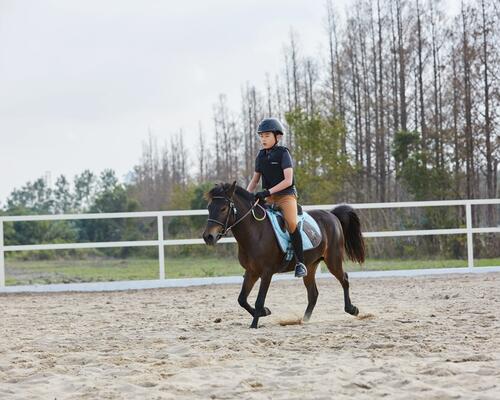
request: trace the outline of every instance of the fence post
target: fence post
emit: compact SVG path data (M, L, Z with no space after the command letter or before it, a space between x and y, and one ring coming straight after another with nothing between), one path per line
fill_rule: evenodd
M473 243L472 220L471 203L467 202L466 201L465 207L466 205L466 217L467 239L467 244L468 264L468 268L469 270L473 268L474 266Z
M4 220L0 219L0 287L5 287L5 267L4 248L4 238L3 221Z
M161 280L165 279L165 271L164 250L164 242L163 244L164 239L163 222L163 217L162 215L158 215L157 219L158 231L158 241L159 263L159 279Z

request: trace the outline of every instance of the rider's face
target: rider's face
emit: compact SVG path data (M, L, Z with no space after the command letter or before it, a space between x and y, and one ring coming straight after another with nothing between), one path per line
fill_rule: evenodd
M273 132L263 132L259 134L261 144L264 149L268 149L274 146L276 142L275 136ZM282 135L277 135L277 139L278 138Z

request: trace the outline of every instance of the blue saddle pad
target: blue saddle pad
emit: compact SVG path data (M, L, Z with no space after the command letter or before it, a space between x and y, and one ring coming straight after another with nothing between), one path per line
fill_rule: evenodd
M307 212L303 212L302 214L297 216L297 227L301 233L304 251L312 249L318 246L322 237L320 229L317 223ZM286 260L291 260L293 256L293 248L292 248L290 235L284 226L283 222L284 220L281 212L270 208L266 210L266 211L274 231L277 240L281 249L286 255Z

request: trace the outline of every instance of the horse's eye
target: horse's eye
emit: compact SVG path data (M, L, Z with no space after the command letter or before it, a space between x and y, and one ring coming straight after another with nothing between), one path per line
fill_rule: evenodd
M227 209L227 207L222 207L221 210L221 212L225 212Z

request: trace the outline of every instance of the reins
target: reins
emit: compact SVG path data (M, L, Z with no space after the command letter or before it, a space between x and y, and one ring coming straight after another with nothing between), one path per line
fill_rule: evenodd
M232 199L230 199L224 196L214 196L213 199L217 198L225 200L229 202L229 206L230 208L227 214L225 224L217 220L209 218L206 220L208 221L216 223L223 227L222 233L218 233L219 237L226 236L230 230L244 219L245 219L251 212L255 220L259 221L263 221L266 217L266 211L259 203L258 199L243 216L239 219L235 221L232 225L228 227L229 219L232 213L237 214L237 210ZM255 206L259 206L264 213L263 217L259 218L255 214Z

